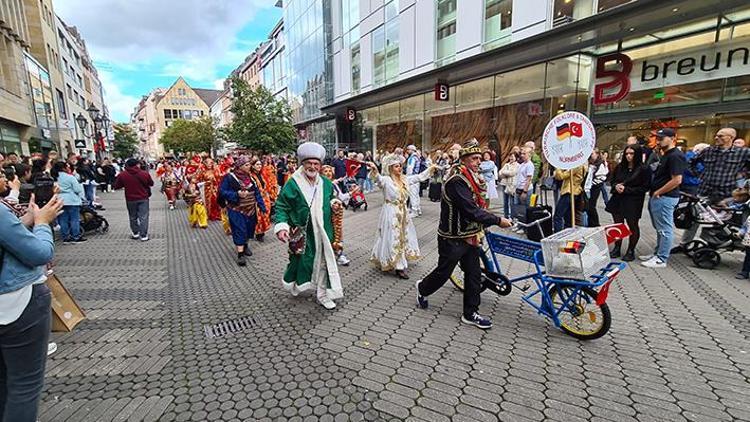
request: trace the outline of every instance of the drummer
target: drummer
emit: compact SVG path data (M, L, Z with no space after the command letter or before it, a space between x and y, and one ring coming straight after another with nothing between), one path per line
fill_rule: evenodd
M460 149L458 165L444 184L441 205L440 221L438 231L438 266L422 280L417 281L417 306L425 310L428 306L427 297L441 288L450 277L459 262L465 274L464 287L463 314L461 318L462 323L473 325L481 329L488 329L493 326L490 319L479 314L481 286L480 251L485 227L496 225L507 227L513 225L511 221L488 212L485 197L486 186L483 178L479 172L479 167L482 160L482 151L477 140L472 138Z

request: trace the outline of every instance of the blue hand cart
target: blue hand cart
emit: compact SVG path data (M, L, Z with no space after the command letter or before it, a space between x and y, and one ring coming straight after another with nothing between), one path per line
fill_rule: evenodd
M555 277L545 273L541 244L527 240L486 231L485 241L481 248L482 282L482 291L489 290L503 296L510 294L514 287L523 292L522 300L535 309L538 313L551 320L553 324L567 334L582 340L597 339L608 332L611 322L611 314L606 301L611 283L627 265L620 262L611 262L587 279L576 279ZM498 257L502 255L534 264L535 272L510 279L502 273ZM463 272L458 266L450 278L456 288L463 290ZM520 226L527 227L548 219L551 215L530 224L516 223Z

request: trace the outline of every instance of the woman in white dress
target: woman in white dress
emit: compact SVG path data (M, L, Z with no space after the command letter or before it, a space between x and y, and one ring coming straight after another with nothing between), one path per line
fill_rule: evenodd
M496 186L497 177L498 177L496 164L492 158L492 153L486 150L483 154L483 160L480 165L480 171L486 183L487 189L486 193L487 195L487 206L489 207L491 200L499 198Z
M419 174L408 176L403 174L402 167L404 160L403 156L392 154L382 158L381 163L385 175L381 175L374 163L368 163L371 178L382 190L384 197L384 201L379 219L377 236L371 255L371 260L378 265L383 272L394 271L397 276L402 279L409 279L406 272L408 261L417 259L421 257L415 228L407 208L407 201L409 197L409 186L428 180L434 169L434 165Z

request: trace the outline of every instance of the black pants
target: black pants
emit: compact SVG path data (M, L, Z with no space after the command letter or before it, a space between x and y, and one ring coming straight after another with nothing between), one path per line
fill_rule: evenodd
M635 218L630 218L626 219L621 215L617 214L613 214L613 221L616 223L621 223L626 222L629 227L631 231L631 235L629 237L629 241L627 251L635 251L635 249L640 237L639 219ZM621 248L622 240L615 241L616 248Z
M745 247L745 255L741 272L746 274L750 274L750 247Z
M597 185L591 187L590 196L588 201L586 210L588 217L588 227L596 227L600 226L600 223L597 208L597 203L600 196L603 185Z
M30 301L18 319L7 325L0 325L0 422L33 422L37 420L38 403L43 389L48 340L50 335L51 295L49 288L44 284L33 285Z
M457 264L460 264L464 274L464 289L463 314L467 317L478 311L480 303L481 283L480 254L480 248L469 244L461 239L448 239L438 236L438 250L439 256L437 268L425 277L419 284L419 293L424 296L429 296L441 288L448 280Z

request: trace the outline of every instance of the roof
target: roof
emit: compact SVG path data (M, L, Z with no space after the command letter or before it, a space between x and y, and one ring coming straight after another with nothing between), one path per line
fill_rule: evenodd
M209 107L219 98L222 96L223 90L206 89L196 88L192 88L195 93L203 100L205 104Z

